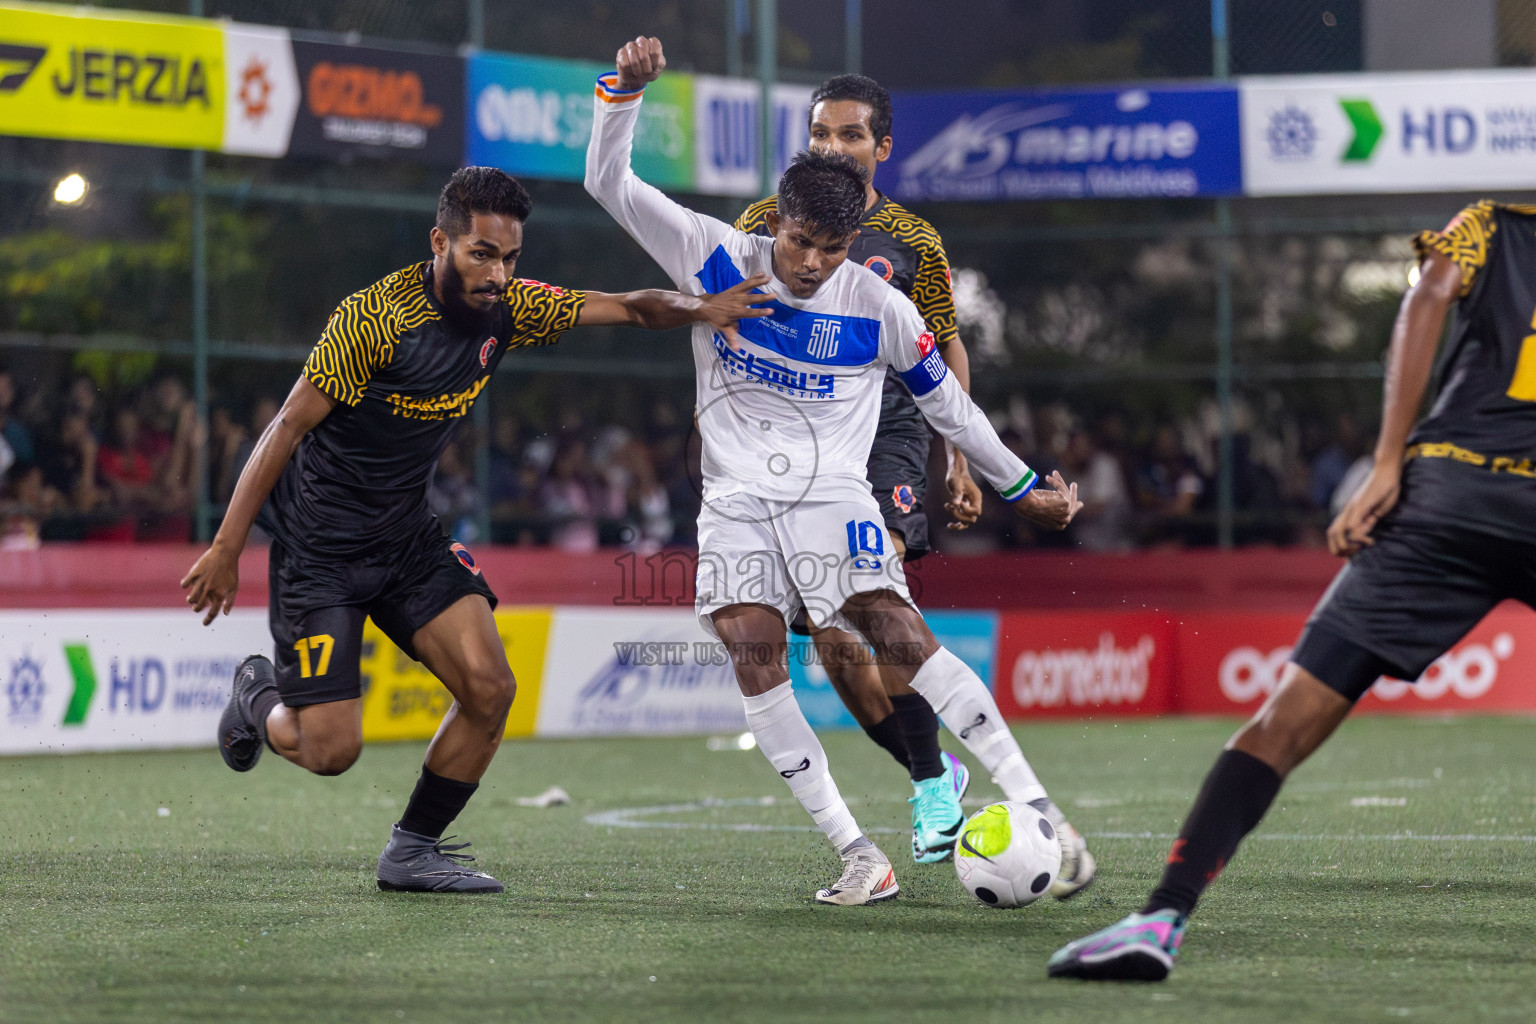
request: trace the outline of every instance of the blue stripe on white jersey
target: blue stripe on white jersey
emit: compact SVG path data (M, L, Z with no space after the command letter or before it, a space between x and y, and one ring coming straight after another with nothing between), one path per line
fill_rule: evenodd
M762 304L773 311L769 317L740 320L736 326L740 335L757 345L796 361L837 366L860 366L874 363L878 359L881 322L877 319L796 309L774 298ZM744 278L723 246L716 246L697 275L705 292L718 293L741 284Z

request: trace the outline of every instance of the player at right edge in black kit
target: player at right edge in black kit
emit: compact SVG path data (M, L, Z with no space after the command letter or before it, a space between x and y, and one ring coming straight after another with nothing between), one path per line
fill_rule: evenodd
M857 160L869 174L864 215L847 257L874 272L914 302L956 382L969 392L969 358L957 329L948 262L939 233L927 222L877 190L872 183L878 165L892 153L892 107L888 91L864 75L842 75L826 80L812 96L808 117L809 149L841 154ZM913 785L912 857L927 864L951 858L964 816L960 802L970 780L964 763L939 748L939 720L925 699L875 664L861 638L839 629L817 629L813 635L819 658L836 692L865 732L907 769ZM868 464L868 478L898 556L909 566L929 552L928 521L924 506L931 433L910 392L894 372L886 374L878 425ZM1063 869L1050 892L1059 898L1071 897L1094 879L1095 865L1083 839L1047 797L1040 808L1056 825L1063 844ZM979 518L982 496L961 453L947 441L946 508L954 518L950 529L964 529ZM750 206L733 225L739 230L767 235L766 219L778 206L773 195ZM791 627L805 634L803 622Z
M426 491L439 457L509 349L554 344L564 331L585 324L624 324L660 330L705 320L732 338L738 317L764 315L748 308L750 288L768 281L764 274L718 295L691 296L656 290L614 294L568 290L514 277L532 201L520 183L496 168L468 167L455 172L440 196L430 260L400 270L344 301L332 316L281 410L257 442L214 541L182 581L189 605L209 622L232 607L238 585L238 556L257 516L274 539L269 556L269 615L276 662L256 654L240 664L219 729L220 755L237 772L254 768L264 746L317 775L338 775L355 763L362 746L361 642L365 616L442 682L454 699L428 749L417 784L377 864L380 889L441 892L502 892L501 882L472 866L464 844L446 844L442 834L467 803L498 749L516 687L492 613L496 600L469 551L451 541L427 504Z
M1380 676L1414 681L1504 598L1536 605L1536 300L1536 206L1510 206L1484 201L1462 210L1443 231L1425 231L1416 237L1421 276L1405 295L1392 333L1381 423L1372 473L1327 530L1330 552L1348 558L1307 621L1278 687L1257 714L1233 736L1211 770L1167 858L1160 882L1140 912L1058 950L1047 963L1050 976L1102 980L1161 980L1168 975L1195 903L1266 813L1287 775L1324 742ZM1454 304L1458 313L1440 362L1439 389L1428 415L1413 425L1430 380L1446 315Z

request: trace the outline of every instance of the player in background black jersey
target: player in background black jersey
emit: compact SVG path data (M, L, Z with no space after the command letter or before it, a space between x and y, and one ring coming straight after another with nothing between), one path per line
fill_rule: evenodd
M1166 978L1197 899L1229 862L1242 839L1261 821L1285 778L1329 737L1362 695L1383 675L1412 681L1505 598L1536 604L1536 308L1536 206L1505 206L1484 201L1462 211L1443 231L1417 235L1421 275L1403 300L1392 334L1374 468L1327 531L1330 551L1348 559L1310 616L1275 691L1256 715L1233 736L1211 770L1169 854L1160 882L1141 911L1057 951L1048 964L1049 975L1114 980ZM1414 425L1426 392L1447 313L1455 304L1458 314L1440 362L1440 388L1428 415Z
M206 625L233 606L238 585L238 557L257 515L274 538L269 557L270 613L276 664L257 654L240 665L219 732L220 753L235 771L253 768L264 744L304 769L323 775L341 774L357 760L363 740L359 652L365 616L441 681L455 699L430 745L418 783L378 863L379 888L410 891L500 892L501 883L471 866L463 844L444 845L441 835L466 804L498 748L516 687L492 614L496 599L464 546L452 542L427 506L426 489L437 461L508 348L553 344L564 330L581 325L632 325L661 331L703 319L733 339L738 318L766 313L749 308L749 290L767 281L765 274L720 295L692 296L656 290L617 294L570 291L514 277L532 201L519 183L495 168L473 167L458 170L441 192L430 261L403 269L347 299L334 313L280 412L258 441L215 538L181 583Z
M813 93L808 119L810 149L841 153L858 161L869 174L865 214L847 255L908 296L918 308L951 373L967 393L970 382L968 354L957 330L948 261L939 234L930 224L877 190L872 183L877 166L892 154L892 106L887 90L865 75L840 75L826 81ZM949 859L964 818L960 803L969 779L964 763L939 748L939 721L925 699L876 665L862 638L834 628L813 631L819 657L835 690L866 733L907 769L914 785L912 855L920 863ZM929 552L928 523L924 508L931 434L913 398L894 372L887 372L877 432L868 464L868 477L898 555L910 564ZM968 470L964 455L946 440L946 508L954 518L949 529L965 529L980 516L982 495ZM1058 826L1064 849L1063 877L1051 889L1059 898L1072 895L1093 879L1094 863L1082 839L1053 804L1044 809ZM778 209L775 196L752 204L734 224L739 230L767 234L767 217Z

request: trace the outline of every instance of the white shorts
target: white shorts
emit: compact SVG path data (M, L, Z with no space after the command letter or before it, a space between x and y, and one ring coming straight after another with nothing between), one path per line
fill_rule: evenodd
M911 605L901 560L893 548L876 500L868 491L860 498L790 504L739 493L704 502L699 518L696 612L707 634L717 635L710 615L728 606L747 603L768 605L778 610L788 624L803 606L812 625L858 632L839 611L853 594L890 589Z

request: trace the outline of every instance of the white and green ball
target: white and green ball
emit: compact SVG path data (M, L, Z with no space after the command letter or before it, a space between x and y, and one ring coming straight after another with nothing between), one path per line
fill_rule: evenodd
M1000 909L1027 905L1044 895L1058 876L1061 867L1062 851L1056 830L1045 816L1028 804L1017 802L999 802L984 807L965 822L955 848L954 861L958 877L965 889L984 904Z

